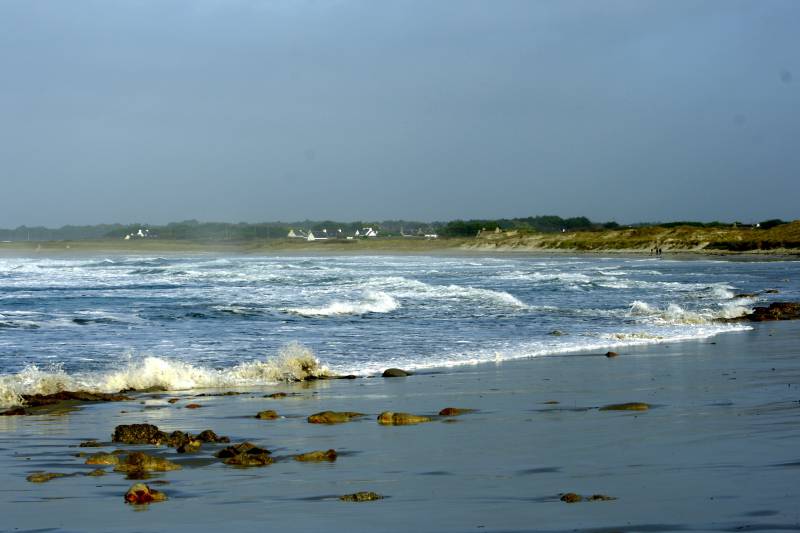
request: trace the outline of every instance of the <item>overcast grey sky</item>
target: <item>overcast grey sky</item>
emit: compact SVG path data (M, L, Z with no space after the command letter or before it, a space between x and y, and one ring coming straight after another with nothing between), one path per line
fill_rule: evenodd
M443 219L553 214L622 221L800 218L800 0L571 1L567 0L333 1L200 0L170 1L0 0L0 227L142 221L156 223L186 219L244 221L315 219Z

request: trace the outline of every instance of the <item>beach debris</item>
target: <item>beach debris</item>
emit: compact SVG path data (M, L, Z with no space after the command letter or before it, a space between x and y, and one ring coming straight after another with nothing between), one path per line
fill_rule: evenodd
M765 321L788 320L793 320L800 319L800 303L796 302L773 302L767 307L755 307L752 313L744 315L745 319L751 321Z
M356 412L344 412L324 411L310 415L307 419L309 423L320 424L335 424L348 422L355 418L366 416L366 415Z
M167 496L162 492L151 488L147 485L143 483L135 483L129 488L124 497L126 503L135 505L146 504L163 501L167 500Z
M610 358L617 357L619 354L617 352L613 351L609 351L604 355L608 358Z
M443 409L439 412L439 416L444 416L448 417L453 416L458 416L464 414L470 413L475 411L475 409L463 408L448 407Z
M263 420L274 420L280 418L277 412L273 410L264 410L256 414L256 418Z
M330 449L326 451L319 450L305 453L295 456L295 460L302 462L310 462L329 461L331 462L337 460L337 453L334 449Z
M567 503L575 503L580 502L584 499L581 495L574 493L571 492L567 493L561 494L560 501Z
M646 403L640 402L627 402L629 403L612 404L606 405L599 408L600 411L645 411L649 409L650 405Z
M197 409L202 407L202 405L200 404L194 403L190 403L185 406L185 408L190 409Z
M364 491L355 493L343 495L338 498L342 501L355 502L359 502L379 500L384 498L383 496L378 494L374 492L369 492Z
M161 472L181 469L181 466L166 459L161 457L151 456L141 452L132 452L127 457L124 463L120 462L113 470L128 473L140 473L153 471L157 471Z
M389 368L382 373L382 377L386 378L397 377L408 377L412 373L398 368Z
M90 456L86 459L85 464L94 465L117 465L121 462L118 454L108 453L101 453L96 453Z
M382 425L411 425L425 422L429 422L432 420L430 417L422 416L399 412L383 412L378 417L378 423Z

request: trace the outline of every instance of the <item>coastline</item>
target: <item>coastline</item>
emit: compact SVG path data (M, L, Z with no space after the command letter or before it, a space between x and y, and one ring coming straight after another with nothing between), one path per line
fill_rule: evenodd
M204 391L138 393L136 401L88 405L67 414L0 418L0 472L4 495L0 502L5 526L23 529L54 527L62 530L185 531L222 527L253 529L268 521L272 527L295 530L460 531L480 529L488 531L631 531L800 529L796 511L796 443L800 432L795 423L800 376L796 342L800 329L799 322L756 323L753 330L719 335L710 339L624 348L618 357L580 353L430 370L406 378L317 381L251 388L236 396L197 396ZM175 454L170 448L134 447L170 458L183 466L182 470L154 475L148 482L169 482L159 487L171 500L146 506L143 513L123 503L122 494L133 482L114 472L99 478L71 477L34 485L24 478L36 469L67 473L87 470L76 444L91 437L107 442L115 424L154 423L164 430L199 431L208 427L236 442L247 440L269 448L278 461L264 468L234 468L209 459L213 445L192 456ZM431 415L448 406L478 409L475 413L408 427L382 427L374 419L385 410ZM332 427L306 423L305 416L325 409L362 411L368 417ZM334 463L304 464L291 460L291 454L334 447L341 455ZM338 501L337 495L368 489L386 496L385 500L355 504ZM646 412L601 412L600 405L629 401L647 402L653 406ZM608 494L617 500L569 504L559 501L559 493ZM274 408L282 417L272 422L254 419L255 412ZM280 400L262 397L277 390L298 394ZM190 401L203 405L201 409L184 409ZM105 451L128 447L109 444Z

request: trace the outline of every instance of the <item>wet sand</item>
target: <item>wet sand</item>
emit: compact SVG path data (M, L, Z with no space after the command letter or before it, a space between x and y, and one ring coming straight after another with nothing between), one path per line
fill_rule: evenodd
M321 531L800 531L800 323L756 323L752 331L720 335L706 340L628 348L612 359L600 354L575 354L450 369L407 377L325 381L249 389L236 396L195 397L202 391L142 394L133 402L95 404L64 414L0 418L0 530L133 531L277 530ZM110 445L106 448L77 448L79 442L94 438L108 442L116 424L144 423L196 433L208 427L236 442L247 440L272 450L276 463L262 468L234 468L208 458L224 445L204 445L199 454L185 455L164 447ZM158 452L183 465L183 470L156 474L146 482L169 481L153 487L168 493L169 501L136 508L123 502L123 495L133 482L110 470L104 477L64 477L39 485L24 479L34 471L70 473L95 469L74 454L118 448ZM413 426L389 427L377 425L377 413L389 410L431 415L448 406L478 409L472 413ZM370 416L349 423L327 426L306 423L306 416L322 410L360 411ZM331 448L341 454L334 463L298 463L290 455ZM568 492L612 495L616 500L564 504L558 495ZM338 501L338 495L370 490L386 496L384 500L359 503ZM648 411L600 411L600 405L636 401L653 405ZM284 417L270 421L253 418L257 412L272 408ZM277 390L299 394L276 400L262 397ZM185 409L189 402L202 404L200 409Z

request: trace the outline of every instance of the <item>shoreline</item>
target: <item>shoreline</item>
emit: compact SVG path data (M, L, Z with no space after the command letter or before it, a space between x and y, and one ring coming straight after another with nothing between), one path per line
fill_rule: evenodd
M796 530L796 444L800 431L794 423L800 371L796 345L800 322L757 323L753 330L701 340L621 349L619 357L563 355L483 364L398 378L321 381L258 387L237 396L200 396L200 391L137 393L135 401L89 405L66 414L0 418L0 481L5 489L0 505L5 527L27 529L51 527L69 531L196 531L198 527L253 529L268 521L273 528L300 530L369 531L466 531L661 531ZM198 431L209 428L237 443L246 440L271 449L275 463L261 468L230 467L212 458L213 452L225 445L204 444L198 454L178 454L169 447L129 446L107 442L116 425L147 422L166 430ZM24 479L36 470L72 474L96 468L74 454L117 449L153 453L182 465L179 471L152 474L145 482L168 494L168 501L135 508L121 498L134 481L109 470L101 477L70 477L37 484ZM475 412L406 427L380 426L374 419L384 410L429 416L446 407L473 408ZM307 423L306 416L326 409L360 411L368 416L346 423L327 426ZM338 451L338 460L311 465L292 460L293 454L328 448ZM386 498L375 502L342 503L337 496L359 491L374 491ZM631 412L599 411L600 406L623 402L648 402L650 410ZM615 500L563 503L561 493L607 494ZM253 417L263 409L275 409L280 417L270 422ZM80 441L99 439L98 449L77 448ZM290 394L281 400L261 397L279 390ZM185 409L191 401L202 408Z

